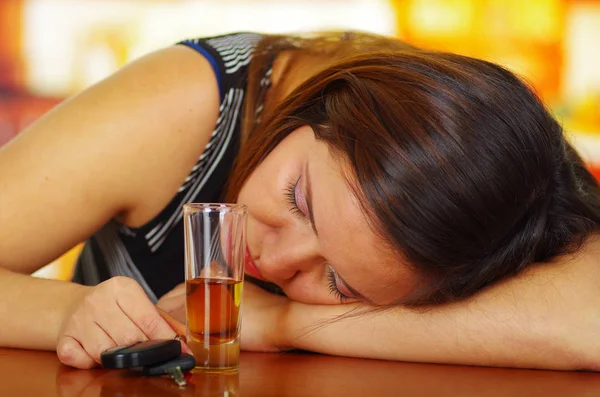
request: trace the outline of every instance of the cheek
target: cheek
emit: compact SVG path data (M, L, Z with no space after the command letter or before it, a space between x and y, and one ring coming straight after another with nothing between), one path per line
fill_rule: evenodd
M267 165L263 163L253 172L243 185L237 200L238 203L247 205L249 212L264 212L274 208L280 200L280 192L283 191L279 188L278 178L279 180L278 172L270 169Z
M285 145L281 144L282 147L278 147L266 157L264 161L258 166L246 181L242 187L237 202L241 204L246 204L249 210L258 213L273 213L280 212L287 209L284 193L290 181L295 180L299 177L302 171L302 160L297 153L290 155L289 150L285 150Z
M302 127L288 135L283 141L276 146L256 168L244 184L238 197L238 203L261 207L284 203L283 194L289 182L297 179L301 174L306 163L311 144L314 140L314 135L309 127Z
M245 204L248 209L247 234L248 244L253 254L260 254L263 240L275 234L289 223L290 212L284 194L285 189L288 179L292 177L290 164L284 164L275 156L269 155L255 170L243 185L237 200L238 204Z

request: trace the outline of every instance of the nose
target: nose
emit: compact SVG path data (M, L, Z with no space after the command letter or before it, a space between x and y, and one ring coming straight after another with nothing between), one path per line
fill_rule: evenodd
M260 256L258 263L262 275L270 281L280 285L293 277L300 272L310 272L323 263L323 259L319 251L319 247L317 237L309 230L304 230L307 228L296 228L291 227L280 229L278 233L272 234L265 237L262 244Z

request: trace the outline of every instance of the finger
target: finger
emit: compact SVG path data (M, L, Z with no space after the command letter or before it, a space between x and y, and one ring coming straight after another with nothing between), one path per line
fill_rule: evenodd
M148 339L145 334L141 331L137 325L133 323L129 317L124 313L118 305L114 304L114 307L111 307L106 316L106 321L102 323L102 327L112 340L119 346L128 346L138 342L147 340Z
M160 314L171 327L177 333L177 337L181 337L179 339L182 347L182 351L185 353L192 354L192 350L188 347L186 337L186 326L181 322L177 320L167 313L159 308L158 310Z
M147 297L141 287L128 289L124 295L117 297L117 304L125 315L145 334L148 339L171 339L175 337L176 333L160 315L157 308Z
M180 307L169 312L168 313L169 315L178 321L185 324L186 320L186 310L185 305L184 307Z
M73 337L67 335L63 335L58 342L56 350L59 361L66 365L81 369L87 369L94 368L97 364L85 350L79 342Z
M116 346L116 342L110 337L100 324L96 323L92 323L86 330L84 334L78 339L87 353L95 362L99 364L101 363L100 356L103 351Z
M170 314L159 308L158 307L158 311L160 315L174 331L177 335L185 335L186 333L186 328L185 324L179 321L172 316Z

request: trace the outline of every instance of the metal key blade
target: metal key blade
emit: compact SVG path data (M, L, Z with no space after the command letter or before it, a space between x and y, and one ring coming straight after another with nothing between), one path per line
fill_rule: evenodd
M180 367L176 366L177 367L171 367L166 369L166 372L171 378L176 383L181 387L185 386L187 383L185 379L184 380L184 375Z

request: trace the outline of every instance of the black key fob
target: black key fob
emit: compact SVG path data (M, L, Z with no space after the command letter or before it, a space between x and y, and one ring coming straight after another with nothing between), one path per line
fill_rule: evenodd
M119 346L108 349L101 353L101 364L104 369L123 369L139 367L150 366L176 358L181 355L181 343L177 340L169 339L167 340L148 340L143 342L139 342L129 346Z
M154 376L171 375L173 369L179 369L179 371L184 372L188 371L194 368L196 363L194 357L189 354L181 354L180 356L171 360L164 362L162 362L152 366L146 366L142 368L142 375L147 376Z

